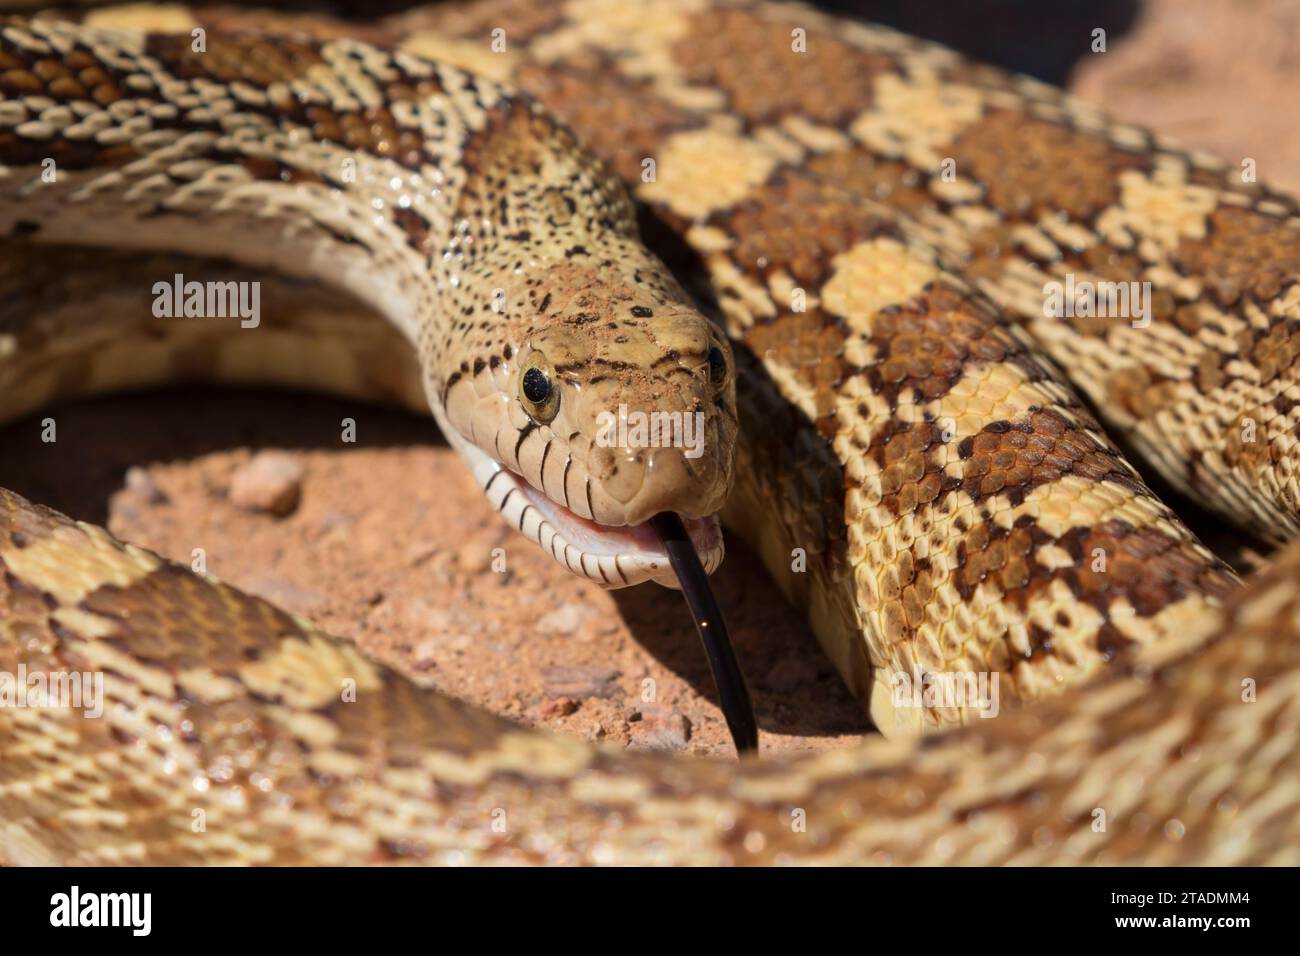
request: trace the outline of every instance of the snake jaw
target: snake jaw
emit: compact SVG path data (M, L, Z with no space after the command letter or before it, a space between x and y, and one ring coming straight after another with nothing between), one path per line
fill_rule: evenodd
M621 526L605 525L582 517L538 491L521 478L503 469L500 484L510 480L519 493L498 506L504 516L570 570L609 588L619 588L652 581L669 588L680 589L680 584L670 562L667 550L649 522ZM711 574L720 564L724 555L724 543L720 523L716 515L682 520L706 572ZM530 510L541 516L536 525L528 519Z
M508 522L572 572L613 590L652 581L675 590L680 586L664 545L648 522L621 526L602 524L583 517L555 501L463 437L444 427L444 433L466 462L491 503ZM682 519L706 573L711 574L721 563L726 550L720 524L716 515Z

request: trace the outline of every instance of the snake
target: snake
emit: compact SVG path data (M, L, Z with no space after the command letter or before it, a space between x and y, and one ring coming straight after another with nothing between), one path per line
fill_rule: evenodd
M716 761L624 752L509 723L383 667L302 617L0 488L0 674L102 676L102 715L59 706L0 706L0 856L12 864L1295 864L1300 858L1300 546L1284 547L1243 584L1151 489L1123 452L1238 528L1280 543L1295 535L1300 226L1294 199L1242 177L1240 168L1114 121L1052 87L973 63L925 41L795 5L741 0L570 0L552 5L490 0L419 8L361 25L314 15L169 5L13 13L0 24L0 418L19 419L64 398L177 381L272 382L385 399L429 412L499 513L568 570L609 587L680 583L648 523L676 513L707 571L723 560L723 524L756 552L881 732L860 745L793 758ZM174 276L182 291L260 282L266 318L255 328L155 308ZM619 406L700 423L701 450L599 438ZM899 694L900 686L954 675L996 677L1003 706L994 719L974 701ZM1044 308L1053 286L1137 289L1123 314Z

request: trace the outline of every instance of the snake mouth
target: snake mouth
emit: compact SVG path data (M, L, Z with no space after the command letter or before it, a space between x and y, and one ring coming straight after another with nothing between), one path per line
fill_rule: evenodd
M613 590L651 581L672 589L681 589L666 547L649 522L619 526L602 524L581 516L547 496L522 477L470 442L445 427L444 432L467 463L492 505L517 529L572 572ZM726 548L717 515L682 520L706 574L710 574L721 564Z
M621 526L605 525L583 517L548 497L513 472L503 469L497 484L511 483L517 495L507 492L499 508L504 516L569 569L610 588L619 588L650 581L675 589L681 587L664 544L649 522ZM725 549L719 520L715 514L704 517L681 520L706 572L711 574L721 563ZM531 522L529 514L534 512L539 520Z

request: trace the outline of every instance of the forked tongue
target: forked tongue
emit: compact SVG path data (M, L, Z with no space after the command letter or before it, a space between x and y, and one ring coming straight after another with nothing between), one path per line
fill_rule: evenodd
M758 746L757 726L748 689L706 574L681 519L676 513L664 512L652 517L649 523L665 548L703 644L725 719L738 753L755 752Z

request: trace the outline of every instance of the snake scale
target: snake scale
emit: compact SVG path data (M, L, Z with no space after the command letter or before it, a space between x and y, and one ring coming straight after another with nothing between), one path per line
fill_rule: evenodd
M1300 549L1286 549L1243 587L1146 486L1088 410L1167 480L1243 527L1279 540L1294 535L1300 239L1294 200L1242 180L1238 169L1113 122L1053 89L976 65L921 41L789 5L703 0L492 2L426 7L363 26L277 13L137 7L9 18L0 29L0 289L0 415L11 419L66 396L183 379L292 382L426 406L509 522L573 571L612 586L673 578L643 528L658 511L681 513L708 568L723 557L716 515L754 547L886 736L859 746L791 760L689 761L621 753L514 725L420 687L275 607L0 489L0 670L103 673L108 701L100 720L57 708L0 708L0 852L9 862L148 863L1295 863L1300 857ZM267 323L253 331L153 316L145 290L177 271L196 279L264 275ZM592 438L597 416L618 404L702 417L706 452L607 446ZM1150 283L1149 318L1044 315L1047 285L1067 278ZM899 705L895 676L995 672L1007 706L991 721L964 707Z

